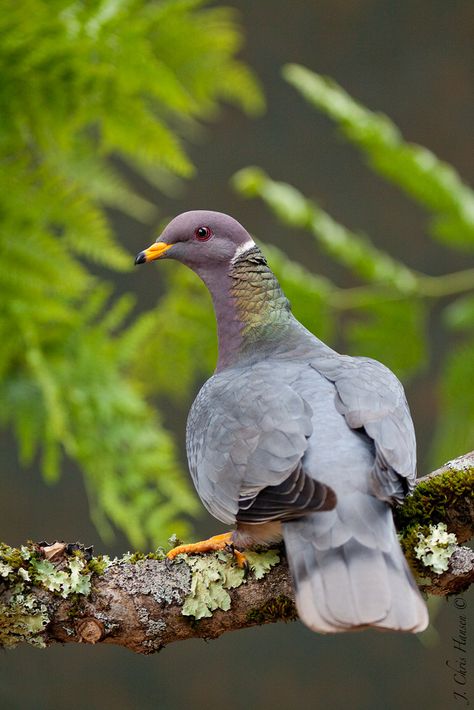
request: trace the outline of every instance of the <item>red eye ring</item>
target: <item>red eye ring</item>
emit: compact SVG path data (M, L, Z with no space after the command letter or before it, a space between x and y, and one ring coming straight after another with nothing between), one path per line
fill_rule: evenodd
M212 235L212 233L209 227L205 226L199 226L195 231L195 236L198 241L207 241Z

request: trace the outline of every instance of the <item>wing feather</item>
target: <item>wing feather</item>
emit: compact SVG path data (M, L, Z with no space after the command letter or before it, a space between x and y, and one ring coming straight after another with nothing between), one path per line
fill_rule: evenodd
M363 429L374 442L375 450L375 459L372 477L374 492L380 499L390 501L403 499L408 491L413 488L416 478L416 443L413 423L402 385L393 373L379 362L369 358L358 358L346 356L330 356L313 361L312 366L334 383L337 392L336 407L352 429Z
M284 383L269 363L263 362L251 367L224 371L214 376L203 386L190 411L187 429L187 446L189 467L197 490L204 504L213 515L229 525L236 521L242 498L248 507L247 515L259 519L276 519L279 510L283 511L286 502L291 508L291 499L285 486L291 488L292 480L287 481L298 469L308 445L308 439L312 433L311 406L289 385ZM326 487L307 482L306 494L313 507L323 505ZM269 495L280 496L279 504L273 502L266 518L264 510L267 496L261 492L268 487L272 488ZM304 496L293 505L300 511ZM249 501L257 501L250 512ZM314 492L309 496L309 486Z

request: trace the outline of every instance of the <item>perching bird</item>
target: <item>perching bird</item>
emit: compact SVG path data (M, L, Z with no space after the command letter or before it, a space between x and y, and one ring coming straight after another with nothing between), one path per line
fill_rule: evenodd
M400 548L392 518L391 503L401 501L414 484L416 473L416 448L413 424L402 386L393 373L374 359L339 355L302 326L291 313L290 305L259 248L245 229L232 217L212 211L191 211L173 219L154 245L137 255L136 264L164 258L175 259L190 267L204 282L212 295L217 320L219 353L215 374L203 385L188 415L187 450L190 471L201 501L218 520L237 527L233 532L172 551L171 557L180 552L218 549L231 542L238 547L274 543L283 537L294 584L299 617L316 632L338 632L371 626L419 633L429 622L426 608Z

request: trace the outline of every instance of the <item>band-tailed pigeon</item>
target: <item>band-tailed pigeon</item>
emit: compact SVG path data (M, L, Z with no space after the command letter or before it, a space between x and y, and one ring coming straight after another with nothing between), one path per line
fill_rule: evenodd
M229 215L209 211L191 211L174 218L155 243L136 257L136 264L164 258L176 259L187 265L205 282L212 296L217 320L219 353L215 374L203 385L188 415L187 450L190 471L200 499L211 513L226 524L236 524L235 531L192 546L177 547L171 554L220 548L230 541L238 547L273 543L283 537L294 582L298 613L305 624L317 632L337 632L370 626L416 632L423 630L428 624L427 610L397 541L390 504L402 500L414 484L416 473L416 448L413 424L402 386L393 373L374 359L339 355L302 326L291 313L289 303L259 248L245 229Z

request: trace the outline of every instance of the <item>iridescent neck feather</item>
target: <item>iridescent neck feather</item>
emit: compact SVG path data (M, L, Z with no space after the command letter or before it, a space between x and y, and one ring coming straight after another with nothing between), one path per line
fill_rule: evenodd
M208 287L212 296L216 315L219 346L218 371L227 367L237 365L275 350L288 338L289 330L296 322L291 313L289 304L276 278L268 266L264 256L256 245L249 242L249 246L237 253L226 271L198 271Z

